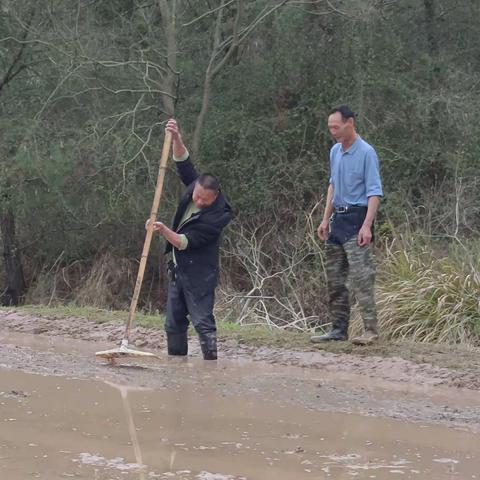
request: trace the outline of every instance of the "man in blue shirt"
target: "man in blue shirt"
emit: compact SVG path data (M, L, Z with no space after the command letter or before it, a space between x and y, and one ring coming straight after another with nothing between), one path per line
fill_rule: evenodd
M347 277L360 307L365 329L364 334L351 341L358 345L369 345L378 339L377 321L374 290L375 268L372 257L371 248L374 221L383 192L380 178L378 157L373 147L363 140L357 133L355 127L355 114L345 105L332 110L328 119L328 127L331 134L337 142L330 151L330 167L331 173L323 219L317 231L319 238L326 241L326 262L327 284L329 299L329 311L331 318L331 329L327 334L311 336L311 341L315 343L348 339L348 330L350 314L349 293L346 283Z

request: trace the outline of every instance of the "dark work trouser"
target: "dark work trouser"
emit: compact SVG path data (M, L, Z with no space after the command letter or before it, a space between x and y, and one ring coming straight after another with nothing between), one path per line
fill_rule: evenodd
M194 293L182 279L178 274L175 280L170 282L168 292L166 314L165 331L169 334L179 334L186 333L188 329L188 315L195 329L199 335L203 335L216 332L215 318L213 314L214 300L215 294L214 289L210 292L199 295Z
M347 286L347 277L359 305L365 329L369 331L377 332L377 321L374 286L375 280L375 268L371 251L371 245L361 246L357 245L357 236L353 236L342 245L326 243L326 264L327 282L329 297L329 307L332 325L332 329L338 329L347 335L350 314L349 293Z

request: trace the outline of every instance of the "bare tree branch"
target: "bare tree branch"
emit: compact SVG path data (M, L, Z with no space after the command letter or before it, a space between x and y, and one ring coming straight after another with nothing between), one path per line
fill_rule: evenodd
M237 0L231 0L226 3L225 5L222 1L222 3L219 7L215 8L204 13L190 21L182 24L183 27L187 27L212 14L217 12L217 11L222 9L228 6L236 1Z
M22 37L20 41L20 47L13 59L7 71L0 82L0 91L14 78L23 70L27 67L25 64L17 66L21 60L23 56L25 50L26 44L25 42L28 36L35 12L34 7L29 11L28 17L23 33Z

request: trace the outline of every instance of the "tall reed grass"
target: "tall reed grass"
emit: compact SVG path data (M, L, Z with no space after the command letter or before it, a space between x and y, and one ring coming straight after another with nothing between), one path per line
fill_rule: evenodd
M397 239L385 249L379 273L377 300L380 327L383 335L393 339L408 339L419 342L458 343L480 346L480 279L476 264L470 260L477 257L480 252L474 252L475 245L458 248L443 249L444 255L438 255L431 243L418 246L412 237L407 240Z

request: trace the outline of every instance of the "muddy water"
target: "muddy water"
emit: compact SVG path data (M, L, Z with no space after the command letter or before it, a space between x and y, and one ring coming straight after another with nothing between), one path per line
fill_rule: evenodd
M101 479L255 480L350 479L428 478L437 480L480 478L480 436L445 428L398 422L363 416L316 412L309 409L264 402L252 395L228 396L204 382L200 384L181 384L174 389L153 390L129 387L95 380L71 380L60 377L36 375L1 369L0 374L0 478L11 480L38 478L49 480L70 478ZM217 375L214 367L204 366L209 376Z

